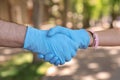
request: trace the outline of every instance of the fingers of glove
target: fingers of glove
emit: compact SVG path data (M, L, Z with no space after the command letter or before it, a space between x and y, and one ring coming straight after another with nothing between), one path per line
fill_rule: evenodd
M66 53L65 58L66 63L67 62L71 60L72 56L71 58L71 53Z
M75 57L77 52L73 50L71 50L71 58L69 58L65 61L67 62L71 61L72 58Z
M76 56L77 52L78 51L72 50L71 49L71 54L72 58Z
M70 60L74 57L75 57L77 52L75 50L71 50L71 57L66 59L66 62L72 61Z
M67 62L71 60L72 56L71 58L71 46L68 44L70 43L65 42L67 43L63 43L65 44L62 46L66 48L63 48L63 52L62 55L64 56L65 60L66 62L67 60ZM69 40L67 41L69 42Z
M65 63L66 61L70 61L71 59L71 55L70 48L69 44L65 43L61 46L64 48L59 48L61 51L61 53L59 53L59 57L61 61L61 65Z
M64 51L63 49L65 45L62 40L61 37L62 39L63 35L58 34L60 35L54 35L56 36L50 39L52 39L50 44L52 47L52 51L53 49L54 53L60 62L60 64L64 64L65 63L65 59L63 54L61 54L65 52ZM56 61L54 61L54 57L50 62L54 64ZM66 37L66 36L65 35L65 37Z
M59 42L62 43L60 44L61 45L61 47L60 46L58 50L61 50L60 53L58 55L61 61L61 65L63 65L66 62L70 61L71 59L73 57L71 56L72 54L71 54L71 50L74 50L74 48L71 47L72 45L71 45L71 39L68 38L67 36L62 36L62 38L64 38L64 44L63 44L63 41ZM62 45L61 44L62 44Z
M59 60L55 62L55 66L56 66L60 65L60 61Z
M55 56L56 57L54 57L49 61L51 64L55 64L56 61L60 59L59 58Z
M54 54L49 53L45 55L44 60L46 61L50 61L54 56Z
M44 59L44 55L40 53L38 54L38 58L43 59Z
M50 29L48 32L47 36L51 37L52 36L58 33L66 34L64 35L70 36L69 31L69 29L59 26L57 26L55 27Z
M64 46L63 51L64 52L63 55L65 58L66 63L67 62L71 60L74 55L75 57L75 52L76 52L78 48L78 44L75 43L75 42L68 38L66 38L64 39L66 43L64 43L63 48Z
M66 59L66 62L68 62L73 58L68 58L70 59Z
M71 54L70 50L71 52L69 45L70 44L65 43L65 45L63 45L64 49L63 47L63 52L61 53L65 60L66 61L72 60L71 59Z
M65 64L65 60L60 60L60 65L61 65Z
M77 51L79 47L79 45L72 41L71 42L70 51L71 49L70 53L71 51L71 56L72 58L76 56Z

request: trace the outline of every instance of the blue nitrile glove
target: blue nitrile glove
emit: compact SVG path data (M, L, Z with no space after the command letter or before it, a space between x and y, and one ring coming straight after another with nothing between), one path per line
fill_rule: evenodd
M38 54L38 57L44 59L44 60L49 62L55 65L63 64L67 61L71 60L72 57L75 56L76 52L78 48L78 44L74 42L66 36L62 34L58 34L51 37L48 37L47 35L48 31L46 30L40 30L30 27L28 27L27 30L25 39L24 44L24 49L25 49L29 50Z
M49 36L53 36L57 34L62 34L66 35L78 44L79 44L79 48L82 49L86 49L89 45L90 41L90 37L88 33L85 29L74 30L70 29L60 26L57 26L49 30L48 35Z

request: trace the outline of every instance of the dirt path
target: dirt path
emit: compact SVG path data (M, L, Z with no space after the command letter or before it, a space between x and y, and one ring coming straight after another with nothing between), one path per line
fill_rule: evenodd
M47 72L45 78L44 76L43 80L120 80L120 47L108 47L106 48L99 48L95 50L94 49L80 50L78 52L77 57L76 57L70 62L69 62L63 66L57 67L53 66L47 70L49 71Z

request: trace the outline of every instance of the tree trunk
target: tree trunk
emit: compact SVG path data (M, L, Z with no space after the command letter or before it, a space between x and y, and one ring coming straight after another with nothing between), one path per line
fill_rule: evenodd
M8 0L0 0L1 1L0 4L0 19L1 19L5 20L10 21L9 13L9 9Z
M44 20L44 0L33 0L33 7L34 5L33 10L33 23L36 28L40 28L38 27L41 26L43 24Z
M33 23L34 27L39 28L40 28L44 23L45 25L48 20L49 15L48 8L50 8L46 5L45 4L45 0L33 0ZM33 59L33 63L35 63L40 60L38 59L36 54L34 54Z
M69 2L71 1L67 0L63 0L64 2L64 8L62 17L63 25L64 26L66 26L67 20L67 14L69 10Z

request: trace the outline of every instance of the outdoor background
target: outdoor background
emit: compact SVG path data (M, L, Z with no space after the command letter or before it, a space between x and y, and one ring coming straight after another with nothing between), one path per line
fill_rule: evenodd
M120 28L120 0L0 0L0 19L3 20L25 25L31 25L41 29L48 29L55 26L55 25L59 25L70 28L75 29L85 28L95 30L95 31L108 29L111 28ZM48 63L41 60L37 59L37 57L28 51L27 51L20 49L7 48L1 47L0 50L0 80L120 80L120 47L118 46L116 47L100 47L97 49L90 48L85 50L79 50L77 56L71 61L66 64L62 66L56 67Z

